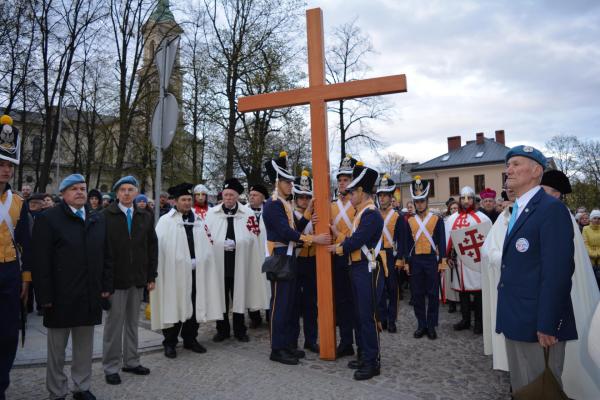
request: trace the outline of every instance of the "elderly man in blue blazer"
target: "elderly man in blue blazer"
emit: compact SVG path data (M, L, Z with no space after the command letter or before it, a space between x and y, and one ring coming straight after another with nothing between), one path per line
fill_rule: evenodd
M539 185L547 162L541 151L529 146L518 146L511 149L506 155L506 186L515 193L516 197L504 242L500 280L498 289L496 333L503 333L506 338L507 354L512 388L514 392L537 378L544 371L544 348L549 349L549 365L559 383L563 367L566 341L578 339L570 294L574 269L573 229L568 209L561 202L545 193Z

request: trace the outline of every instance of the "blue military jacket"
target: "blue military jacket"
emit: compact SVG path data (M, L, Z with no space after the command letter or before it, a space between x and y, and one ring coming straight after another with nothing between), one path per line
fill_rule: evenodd
M264 205L262 216L267 233L267 241L272 243L287 244L291 241L296 242L300 242L301 232L308 222L304 217L300 218L297 222L295 227L290 226L290 221L283 202L279 199L269 198ZM276 247L273 254L286 254L287 248L285 247Z
M383 227L383 219L378 209L365 209L360 217L360 221L354 221L356 228L352 234L343 241L340 245L343 250L343 255L349 255L352 263L356 263L362 261L367 261L365 254L361 251L361 247L365 244L368 249L374 249L381 238ZM358 216L359 210L357 210L357 214L356 219Z
M572 284L571 279L574 269L574 234L569 212L566 206L540 189L524 208L504 242L500 281L498 285L498 295L496 332L504 334L507 339L528 342L538 342L537 331L556 337L561 341L578 339L570 293Z

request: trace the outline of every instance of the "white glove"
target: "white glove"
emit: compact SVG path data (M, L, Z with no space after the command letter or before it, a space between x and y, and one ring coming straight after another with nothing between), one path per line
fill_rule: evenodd
M196 259L194 258L192 258L191 261L192 270L195 270L196 268Z
M226 239L224 243L224 250L227 251L234 251L236 247L236 243L235 241L230 239Z

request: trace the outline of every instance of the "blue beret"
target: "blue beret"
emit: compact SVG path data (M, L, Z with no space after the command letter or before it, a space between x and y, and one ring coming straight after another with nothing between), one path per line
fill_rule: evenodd
M117 191L119 187L123 184L130 184L136 187L138 187L138 182L135 177L131 176L127 176L120 178L113 186L112 190L115 192Z
M505 158L506 163L509 159L515 156L520 156L528 158L533 160L538 163L545 169L547 165L547 161L546 157L542 153L542 152L538 150L531 146L520 145L510 149Z
M59 192L62 192L71 186L80 183L85 183L85 178L80 174L72 174L63 179L59 186Z
M136 196L134 200L134 203L137 204L141 201L148 203L148 199L146 195L142 194L140 194Z

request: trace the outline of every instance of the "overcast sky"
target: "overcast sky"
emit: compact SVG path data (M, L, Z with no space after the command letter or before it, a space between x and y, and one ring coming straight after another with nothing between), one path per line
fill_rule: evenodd
M485 132L487 137L493 137L494 130L505 129L508 146L527 144L542 148L547 138L557 134L570 134L589 139L600 139L600 1L568 0L537 1L405 0L308 0L309 8L320 6L323 10L326 36L336 26L358 18L357 25L370 36L376 53L369 61L372 69L366 77L372 77L403 73L407 75L408 93L389 96L394 112L389 122L372 125L386 143L385 150L400 153L412 161L424 161L447 152L447 136L462 135L463 141L474 138L476 132ZM375 155L365 153L360 156L375 163Z

